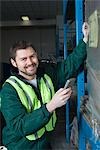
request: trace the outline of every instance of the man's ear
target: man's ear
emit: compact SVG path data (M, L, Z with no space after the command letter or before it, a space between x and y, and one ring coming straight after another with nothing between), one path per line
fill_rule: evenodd
M12 65L15 67L17 67L15 60L11 58L11 60L10 60Z

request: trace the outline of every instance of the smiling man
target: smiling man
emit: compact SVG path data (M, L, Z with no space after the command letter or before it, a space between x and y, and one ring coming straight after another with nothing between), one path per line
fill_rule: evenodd
M51 79L48 75L44 73L40 74L38 69L39 67L39 63L36 50L30 42L22 41L18 41L11 47L10 52L10 60L12 65L17 69L17 73L13 72L13 74L7 79L3 85L1 92L1 110L5 120L6 124L3 130L3 144L10 150L47 150L51 148L48 138L47 133L55 129L56 119L56 114L55 112L56 108L60 107L66 104L68 99L70 98L72 92L71 88L61 88L55 93L53 84ZM79 45L75 48L73 52L67 59L63 61L63 66L64 74L63 78L67 79L72 76L76 72L77 72L80 66L86 58L86 45L88 38L88 25L84 23L83 28L84 39L80 41Z
M24 42L26 41L21 41L15 44L15 48L13 47L14 49L12 50L11 48L10 51L11 56L12 54L11 58L11 62L13 66L18 68L19 74L28 80L31 80L36 77L36 74L39 62L38 61L37 54L35 50L31 44L29 43ZM16 51L16 56L17 57L13 56L14 54L15 56L14 51ZM18 47L17 45L18 43ZM25 49L24 47L25 45Z

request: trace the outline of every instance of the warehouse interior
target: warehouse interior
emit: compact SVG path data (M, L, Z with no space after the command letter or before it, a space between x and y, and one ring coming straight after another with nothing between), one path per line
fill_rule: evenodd
M100 95L99 91L100 87L100 0L19 0L0 0L1 13L0 20L0 84L0 88L1 88L5 80L10 76L9 49L14 42L18 40L26 40L31 41L36 49L39 56L40 64L42 69L46 70L47 74L51 77L54 82L55 89L59 88L62 84L60 80L56 83L55 75L56 69L56 64L62 62L68 55L72 53L74 48L82 37L82 33L81 28L84 21L89 23L90 30L89 37L89 41L87 45L87 58L79 72L76 79L76 76L72 78L73 93L71 98L67 105L61 108L57 109L58 122L55 130L51 136L51 144L53 150L100 150ZM1 131L0 134L0 145L2 145L2 129L4 125L4 122L2 114L0 114L0 127ZM23 21L21 16L28 16L30 20ZM59 73L62 74L62 72Z

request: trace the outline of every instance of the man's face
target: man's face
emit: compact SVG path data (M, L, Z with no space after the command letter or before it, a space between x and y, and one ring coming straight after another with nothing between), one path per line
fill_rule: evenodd
M38 61L37 54L34 50L33 48L29 47L25 49L20 49L16 51L16 55L15 60L11 60L11 62L13 66L18 68L19 72L19 74L26 78L26 79L30 80L34 78L36 74L39 62Z

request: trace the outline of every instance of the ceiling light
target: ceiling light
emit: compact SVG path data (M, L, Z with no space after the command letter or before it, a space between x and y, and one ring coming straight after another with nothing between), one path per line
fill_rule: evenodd
M21 17L23 21L29 21L29 17L27 16L23 16Z

